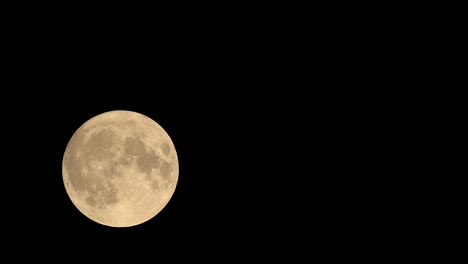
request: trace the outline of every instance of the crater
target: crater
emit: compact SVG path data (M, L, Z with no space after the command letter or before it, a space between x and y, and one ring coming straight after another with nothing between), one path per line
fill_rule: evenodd
M171 151L170 146L166 143L165 142L161 144L161 148L163 153L165 153L163 154L167 156L169 155Z

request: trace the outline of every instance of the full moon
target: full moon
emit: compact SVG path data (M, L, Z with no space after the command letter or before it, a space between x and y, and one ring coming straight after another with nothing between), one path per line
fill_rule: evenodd
M168 203L174 193L178 179L179 169L177 154L172 140L163 128L153 120L146 116L136 112L119 110L102 113L88 120L77 129L67 144L63 158L62 167L62 173L65 190L73 203L81 213L90 219L103 225L114 227L128 227L141 224L156 216Z

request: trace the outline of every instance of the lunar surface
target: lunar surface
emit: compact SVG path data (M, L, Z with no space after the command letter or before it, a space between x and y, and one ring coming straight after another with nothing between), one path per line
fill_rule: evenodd
M71 200L81 213L97 223L114 227L125 227L134 226L145 222L157 215L168 203L174 193L178 179L179 169L176 151L173 143L166 131L158 124L148 117L138 113L129 111L109 111L93 117L78 128L69 141L64 154L62 166L63 179L66 191Z

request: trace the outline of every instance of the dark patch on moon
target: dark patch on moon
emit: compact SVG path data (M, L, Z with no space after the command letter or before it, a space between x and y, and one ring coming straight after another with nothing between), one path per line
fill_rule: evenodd
M85 199L87 204L92 207L95 207L97 204L96 200L92 197L90 196Z
M104 129L91 135L89 140L86 145L84 152L84 156L88 161L90 160L103 161L101 160L111 159L115 155L110 149L114 144L116 140L116 135L112 130Z
M125 154L134 156L138 156L144 154L145 152L144 144L140 139L131 137L127 137L125 140L124 144L125 150L124 149Z
M164 142L164 143L161 144L161 148L163 153L165 153L163 154L167 156L169 155L171 150L169 145L168 144Z
M114 163L116 162L112 162L110 166L103 171L103 173L104 177L109 178L111 178L117 176L118 174L117 164Z
M160 157L156 155L153 151L150 151L139 157L138 157L137 161L137 165L140 171L141 171L147 174L150 174L153 168L159 168L160 164Z
M117 203L118 201L117 195L117 191L114 185L110 183L105 184L105 182L95 180L98 179L96 175L92 175L94 176L89 179L91 183L86 190L88 191L89 196L86 200L87 204L92 207L102 209L107 205L112 205Z
M97 184L95 188L95 194L99 196L101 202L103 202L106 204L113 204L118 202L117 195L117 190L113 184L109 182L103 182L102 180L97 182Z
M106 192L106 188L105 184L101 181L99 181L95 183L97 184L88 190L88 191L95 196L96 196L100 193L102 193ZM94 177L96 177L95 175Z
M102 199L103 203L107 205L112 204L116 204L118 201L117 194L117 190L115 186L113 184L109 183L106 187L106 191L102 193Z
M150 185L153 190L158 190L159 188L159 180L157 179L152 179L151 181L151 185Z
M103 176L107 178L112 178L121 176L122 172L123 171L119 171L119 167L120 168L129 164L129 162L125 159L120 158L119 161L111 161L102 171Z
M162 177L166 179L169 177L172 171L172 165L169 163L165 161L163 161L163 162L160 169L161 174L161 178Z

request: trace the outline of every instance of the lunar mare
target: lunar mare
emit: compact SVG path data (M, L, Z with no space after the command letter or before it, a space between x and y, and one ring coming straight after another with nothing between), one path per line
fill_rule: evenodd
M71 200L81 213L97 223L114 227L127 227L137 225L147 221L157 215L167 204L175 191L178 179L179 167L177 155L174 145L170 137L162 127L150 118L139 113L128 111L111 111L93 117L78 128L69 141L64 154L62 166L62 172L65 189Z

